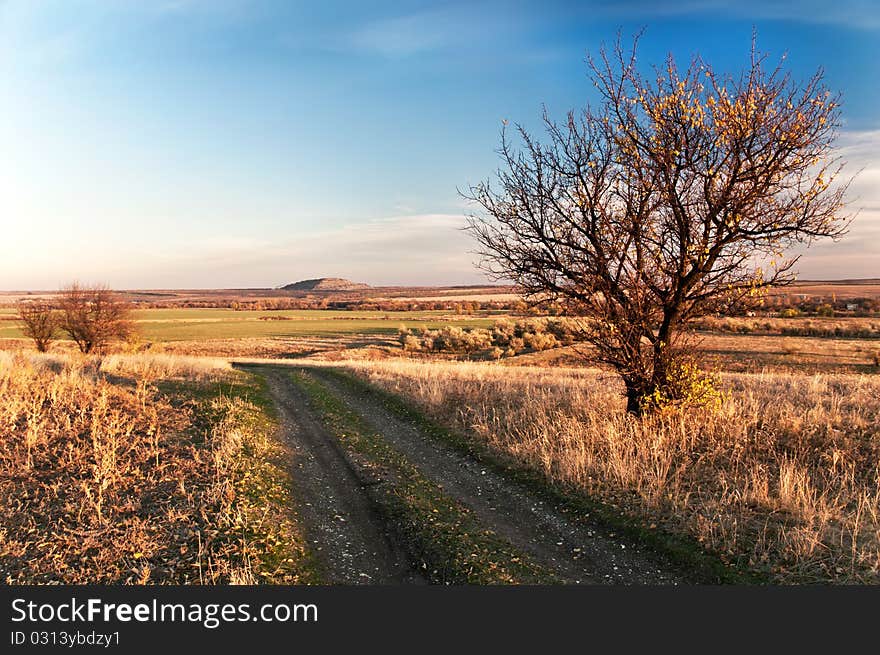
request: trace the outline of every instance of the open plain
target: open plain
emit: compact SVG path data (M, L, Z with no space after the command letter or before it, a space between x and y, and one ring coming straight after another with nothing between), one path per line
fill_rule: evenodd
M722 398L717 405L636 420L625 413L623 391L613 373L588 364L589 349L572 338L562 320L535 312L488 287L468 295L449 289L382 290L295 300L337 305L336 309L250 309L245 304L260 294L163 292L165 307L134 291L134 337L99 354L82 355L62 337L41 355L22 334L12 294L0 312L4 530L0 544L0 570L6 582L302 582L657 583L748 581L852 583L880 581L880 434L880 317L839 310L835 316L780 317L778 310L756 316L707 318L696 325L695 347L718 377ZM852 297L877 298L877 285L865 284ZM185 307L207 298L221 307Z

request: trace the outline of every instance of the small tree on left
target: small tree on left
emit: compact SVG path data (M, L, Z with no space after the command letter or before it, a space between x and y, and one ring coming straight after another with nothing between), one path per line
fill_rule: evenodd
M27 337L33 340L35 346L39 352L48 352L59 326L59 313L50 302L43 300L22 300L17 303L18 318L23 322L22 332Z

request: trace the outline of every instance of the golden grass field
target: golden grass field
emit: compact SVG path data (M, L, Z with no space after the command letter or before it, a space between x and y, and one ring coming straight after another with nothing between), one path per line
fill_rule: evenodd
M880 407L880 375L806 375L795 373L730 373L723 376L725 400L720 410L679 411L638 420L625 414L621 386L612 374L595 369L507 367L487 363L380 361L353 361L345 364L375 384L412 399L431 414L489 446L513 466L541 471L546 477L577 491L594 495L639 517L654 528L688 533L724 559L767 571L778 582L826 581L880 583L880 436L876 430Z

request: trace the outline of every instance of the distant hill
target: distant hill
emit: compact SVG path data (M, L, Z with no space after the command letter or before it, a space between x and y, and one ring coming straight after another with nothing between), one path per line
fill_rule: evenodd
M372 288L367 284L353 282L349 280L340 278L322 278L303 280L280 287L285 290L296 291L351 291L362 290Z

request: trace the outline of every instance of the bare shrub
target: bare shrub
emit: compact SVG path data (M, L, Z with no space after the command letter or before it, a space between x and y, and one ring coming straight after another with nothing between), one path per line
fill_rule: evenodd
M59 306L61 314L60 325L66 334L75 342L82 353L102 352L111 341L129 339L134 331L129 304L120 299L114 292L104 285L83 285L75 282L59 291Z
M419 351L422 347L422 342L418 337L408 334L402 337L402 345L405 351Z
M18 301L17 308L18 317L23 323L22 331L25 336L33 340L36 348L40 353L48 351L59 326L59 314L52 304L43 300Z

